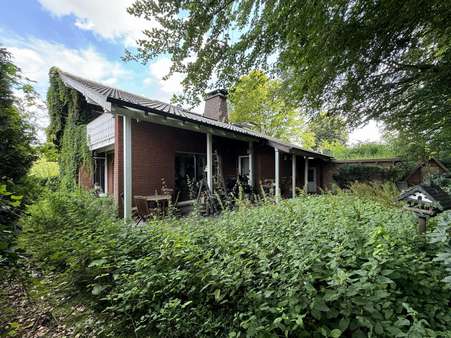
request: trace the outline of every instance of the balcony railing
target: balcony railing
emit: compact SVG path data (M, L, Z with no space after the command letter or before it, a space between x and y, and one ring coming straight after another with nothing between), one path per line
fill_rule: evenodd
M89 123L88 122L87 128L88 144L90 149L94 150L106 147L114 144L115 135L115 131L114 118L112 114L108 113L104 113L98 117Z

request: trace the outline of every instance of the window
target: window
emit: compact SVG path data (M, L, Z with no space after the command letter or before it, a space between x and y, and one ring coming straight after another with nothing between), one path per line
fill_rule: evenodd
M245 176L249 178L250 173L250 169L249 156L239 156L239 169L238 167L239 175L241 176Z
M106 161L105 157L94 157L95 162L94 163L94 185L96 185L101 188L101 193L106 193L106 174L105 176L106 168Z
M206 160L206 154L186 153L177 153L175 157L175 187L176 193L179 193L179 201L187 200L191 198L190 193L190 188L192 189L198 182L202 180L205 174ZM189 181L191 181L193 186L191 188L189 185Z

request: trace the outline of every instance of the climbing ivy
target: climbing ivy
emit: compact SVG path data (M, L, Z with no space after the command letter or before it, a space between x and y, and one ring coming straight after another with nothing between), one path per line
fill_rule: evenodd
M61 79L57 68L51 67L49 74L49 79L50 85L47 94L47 99L50 122L47 132L47 136L49 141L53 142L59 151L60 173L62 187L72 190L76 187L78 170L81 166L89 172L92 170L91 155L90 151L87 145L86 124L92 117L92 111L80 93L72 88L66 86Z

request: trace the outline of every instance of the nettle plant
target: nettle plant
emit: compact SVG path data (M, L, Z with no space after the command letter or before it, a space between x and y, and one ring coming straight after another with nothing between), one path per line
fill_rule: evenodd
M442 263L434 260L439 251L436 244L430 244L415 233L415 218L407 212L350 194L307 196L275 204L262 202L258 207L226 211L220 217L204 218L194 216L177 220L157 220L147 226L137 227L126 226L112 217L111 207L87 193L51 193L45 200L31 207L25 221L21 242L42 268L57 271L67 288L67 293L84 295L88 304L104 318L89 329L101 330L102 335L120 336L205 337L217 336L240 337L387 337L442 337L450 334L451 321L449 287L443 280L448 274Z

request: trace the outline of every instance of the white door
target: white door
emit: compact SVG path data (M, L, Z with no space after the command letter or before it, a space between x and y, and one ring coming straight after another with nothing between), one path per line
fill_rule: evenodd
M308 169L308 184L307 188L309 193L316 193L317 191L317 171L315 167L312 167Z

